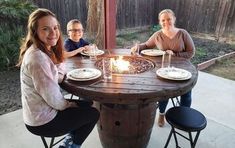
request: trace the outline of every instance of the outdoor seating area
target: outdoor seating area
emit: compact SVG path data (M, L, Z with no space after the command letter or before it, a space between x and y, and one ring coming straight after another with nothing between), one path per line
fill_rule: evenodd
M198 81L193 90L194 98L193 102L192 107L198 110L204 114L207 120L207 126L200 134L196 147L201 148L222 148L220 147L232 148L235 146L235 142L231 139L235 139L235 115L230 115L230 113L235 111L234 106L235 101L233 97L235 95L234 92L235 82L227 79L222 78L202 72L199 72ZM42 148L43 144L40 137L31 134L25 127L23 123L22 116L22 109L0 116L0 147L9 148L20 148L18 147L27 148ZM169 124L166 124L163 128L159 128L155 121L149 143L147 148L164 147L171 128ZM92 132L83 144L82 148L102 148L96 126ZM187 140L179 138L179 142L182 147L190 147L189 143ZM169 144L168 148L175 147L175 143L173 139L172 139ZM168 107L172 107L172 103L169 103ZM212 85L206 85L208 84L214 84Z
M7 39L14 36L16 41L6 40L0 42L2 53L0 57L0 72L6 73L0 80L3 87L0 90L2 96L0 109L0 148L175 148L235 148L235 142L235 123L235 98L235 79L225 75L212 72L210 68L216 69L217 62L224 60L229 61L229 65L223 66L230 70L235 68L235 44L234 27L231 27L235 19L235 14L232 8L235 8L235 2L219 0L207 4L204 0L200 3L190 0L187 5L181 2L160 1L150 0L135 0L133 4L124 0L103 0L69 1L69 2L46 0L42 2L37 0L20 2L3 0L0 4L7 7L0 12L5 15L0 19L5 23L0 23L0 38ZM235 71L220 70L218 71L233 75ZM7 74L13 70L16 78ZM204 12L206 5L213 6ZM22 15L13 15L19 13L26 8ZM124 34L119 34L123 29L127 29ZM213 36L215 39L210 39L206 36ZM12 47L7 44L13 42ZM231 16L231 21L227 18Z

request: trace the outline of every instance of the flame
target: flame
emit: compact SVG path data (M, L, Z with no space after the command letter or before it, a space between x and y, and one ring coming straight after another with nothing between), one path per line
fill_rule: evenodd
M128 71L129 69L130 64L129 61L127 61L123 60L123 57L121 56L119 56L118 59L117 59L113 61L113 65L116 69L117 68L118 71Z

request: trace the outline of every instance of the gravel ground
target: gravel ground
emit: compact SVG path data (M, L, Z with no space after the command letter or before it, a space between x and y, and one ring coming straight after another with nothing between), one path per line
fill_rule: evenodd
M3 114L16 110L20 108L21 108L21 100L20 95L21 97L20 88L20 81L19 70L12 70L8 71L0 72L0 115ZM203 62L215 57L223 55L230 52L235 51L235 46L230 46L232 45L222 43L218 43L215 41L197 38L193 38L196 48L198 48L206 50L206 54L200 58L194 57L193 59L193 63L196 64Z
M21 108L21 101L20 94L21 96L20 89L20 79L19 70L10 70L12 71L8 71L0 72L0 115L6 113L16 110L20 108Z

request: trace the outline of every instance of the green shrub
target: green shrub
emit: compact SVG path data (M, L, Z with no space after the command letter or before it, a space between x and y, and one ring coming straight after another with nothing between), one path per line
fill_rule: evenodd
M198 47L195 52L195 56L199 57L203 57L207 55L206 51L208 51L203 48Z
M158 23L157 25L153 25L151 31L151 35L157 31L158 31L162 28L161 27Z
M25 25L27 22L28 15L37 7L27 0L0 0L0 22L10 23L8 24L11 25L11 23L16 24Z
M20 43L20 39L24 36L26 28L27 20L29 14L37 7L27 0L0 0L0 70L5 70L14 67L18 59Z
M23 36L23 31L22 27L18 26L10 26L6 24L0 24L0 70L3 70L8 69L12 67L16 64L18 58L19 52L20 40Z
M197 48L196 48L194 57L192 59L192 63L196 65L197 64L199 64L202 60L203 62L203 60L207 55L207 50L203 48L199 47Z

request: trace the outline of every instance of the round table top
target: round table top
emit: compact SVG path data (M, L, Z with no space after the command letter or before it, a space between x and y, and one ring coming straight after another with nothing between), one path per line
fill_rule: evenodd
M127 104L136 104L152 102L161 100L165 100L170 98L182 95L187 92L193 88L197 81L198 76L198 72L195 66L188 60L183 58L173 57L171 61L171 66L184 69L192 73L192 77L188 80L184 80L178 81L165 79L158 76L155 71L161 67L161 56L154 57L146 56L141 56L148 59L154 62L156 66L152 69L143 73L135 74L113 74L112 79L113 80L107 81L104 80L103 76L93 80L85 81L74 81L66 78L61 85L63 89L70 93L86 99L97 101L101 103ZM74 69L84 67L95 68L95 62L86 57L81 56L78 56L67 59L65 62L66 68L68 72ZM116 49L111 51L113 55L130 55L130 49ZM108 55L103 55L98 57L98 59L103 57Z

